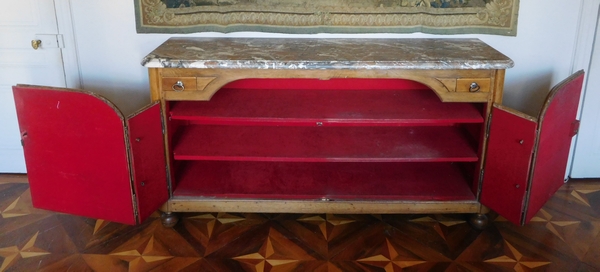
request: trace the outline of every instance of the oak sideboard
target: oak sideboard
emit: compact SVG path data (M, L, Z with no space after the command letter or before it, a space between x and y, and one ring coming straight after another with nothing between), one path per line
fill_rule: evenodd
M163 223L168 226L176 224L178 212L340 213L472 213L471 222L478 228L484 227L489 208L517 225L527 223L563 183L571 139L577 132L578 122L575 118L584 74L578 71L551 90L539 116L532 117L502 105L505 70L513 66L513 61L478 39L345 39L171 38L144 58L142 63L149 71L150 104L127 118L107 99L88 91L24 85L14 86L14 94L34 207L129 224L138 224L159 209L163 212Z

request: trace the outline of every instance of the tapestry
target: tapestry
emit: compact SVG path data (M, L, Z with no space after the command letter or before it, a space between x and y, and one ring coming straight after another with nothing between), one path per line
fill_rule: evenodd
M253 31L284 33L410 33L419 32L437 34L459 34L472 33L516 36L519 0L138 0L137 0L134 0L138 33L188 33L212 31L220 32Z

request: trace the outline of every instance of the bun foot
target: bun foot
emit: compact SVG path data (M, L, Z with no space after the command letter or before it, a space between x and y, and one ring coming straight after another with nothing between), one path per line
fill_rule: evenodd
M166 212L161 214L161 221L163 226L169 228L171 228L175 226L179 220L179 217L175 214L170 212Z
M483 230L488 226L489 222L489 220L486 214L472 214L471 216L470 214L469 223L470 223L472 227L478 230Z

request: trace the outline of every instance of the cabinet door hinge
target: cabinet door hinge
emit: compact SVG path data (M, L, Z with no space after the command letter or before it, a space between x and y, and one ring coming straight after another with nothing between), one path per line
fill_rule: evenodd
M26 130L25 132L23 132L21 133L21 137L20 142L22 147L24 147L25 142L25 138L26 138L28 134Z
M489 138L490 131L491 127L492 119L492 115L491 112L488 116L487 127L486 125L485 135L486 139Z
M479 180L480 183L484 181L483 180L485 169L481 169L480 173Z
M169 168L165 163L165 168L167 180L167 187L169 194L170 196L171 194L171 177L169 169Z
M573 137L578 134L580 127L580 120L574 120L571 125L571 132L570 136Z
M137 201L136 196L135 194L132 194L132 198L134 213L135 221L139 220L138 219L139 214Z
M481 168L480 172L478 184L478 195L481 195L482 187L483 186L484 172L486 170L482 169Z

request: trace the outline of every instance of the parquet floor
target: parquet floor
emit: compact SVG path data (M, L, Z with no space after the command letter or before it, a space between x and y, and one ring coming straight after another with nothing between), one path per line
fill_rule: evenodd
M48 212L32 208L26 176L0 174L0 271L258 271L537 271L600 271L600 180L570 182L562 188L534 219L531 223L523 227L515 226L499 217L494 218L492 225L483 231L473 230L460 215L344 215L322 214L228 214L202 213L186 214L174 229L163 228L157 214L139 226L128 226L104 221Z

